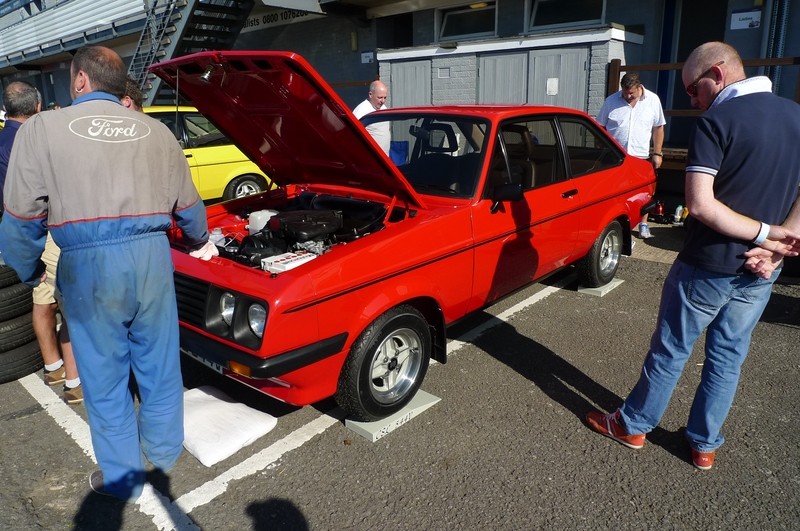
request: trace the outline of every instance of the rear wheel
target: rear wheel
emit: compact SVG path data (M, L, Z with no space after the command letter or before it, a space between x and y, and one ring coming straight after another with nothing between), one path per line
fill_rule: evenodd
M419 388L428 368L432 347L430 328L421 313L411 306L404 305L389 310L368 326L355 341L346 360L340 376L336 397L337 402L354 420L373 421L386 417L402 409L413 397Z
M242 175L232 180L226 187L223 195L223 199L227 200L254 194L267 190L268 184L263 177L256 175Z
M582 259L578 268L580 284L587 287L597 287L605 285L613 279L619 266L623 239L622 227L618 221L613 221L604 230L596 240L587 256Z

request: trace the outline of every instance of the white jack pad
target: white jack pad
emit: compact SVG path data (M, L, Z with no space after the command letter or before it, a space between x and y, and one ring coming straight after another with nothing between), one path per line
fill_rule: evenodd
M223 392L211 386L203 386L188 390L184 394L184 447L204 465L209 467L227 458L272 430L277 425L277 419L273 416L234 401Z
M603 286L592 288L580 287L579 285L578 291L579 293L601 297L603 296L622 284L624 281L621 279L615 278L607 284Z
M419 390L412 400L400 411L390 416L378 421L370 422L361 422L348 419L345 419L345 426L352 431L373 442L375 442L395 430L432 406L437 403L441 399L424 391Z

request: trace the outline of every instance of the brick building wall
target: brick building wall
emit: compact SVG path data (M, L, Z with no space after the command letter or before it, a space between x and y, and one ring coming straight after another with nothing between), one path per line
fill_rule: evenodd
M432 58L432 105L458 104L470 104L475 103L477 96L478 62L476 54L452 56L445 58ZM440 69L449 69L449 77L440 77Z

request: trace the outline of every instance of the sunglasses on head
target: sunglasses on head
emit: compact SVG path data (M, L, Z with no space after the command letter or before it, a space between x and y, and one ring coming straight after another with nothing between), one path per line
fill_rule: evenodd
M691 97L695 97L697 93L697 88L700 81L712 71L714 67L718 67L724 63L724 61L719 61L711 66L696 78L693 83L689 84L686 88L686 93Z

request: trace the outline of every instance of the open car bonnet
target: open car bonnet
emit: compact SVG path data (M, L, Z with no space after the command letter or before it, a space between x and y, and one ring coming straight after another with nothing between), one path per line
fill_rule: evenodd
M209 118L258 166L278 184L317 183L350 187L379 193L416 206L424 206L423 201L386 155L379 148L342 100L305 59L295 53L268 51L209 51L181 57L153 65L150 69L189 101L203 114Z

